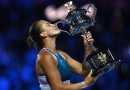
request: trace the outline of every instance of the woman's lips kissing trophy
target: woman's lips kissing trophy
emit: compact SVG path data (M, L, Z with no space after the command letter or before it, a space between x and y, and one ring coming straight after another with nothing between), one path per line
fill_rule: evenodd
M88 34L86 29L90 27L91 26L93 26L95 22L95 18L96 12L97 10L93 4L88 4L87 8L85 9L73 9L72 6L72 1L65 3L64 6L69 9L69 12L66 18L64 19L66 20L58 21L56 24L59 29L63 32L65 32L69 34L69 35L73 35L81 33L83 33L86 37L87 39ZM115 66L121 61L119 60L115 60L111 53L109 49L100 50L94 47L93 43L89 41L87 41L90 46L92 49L91 55L90 53L87 58L86 59L86 60L91 68L94 72L93 75L95 75L99 73L99 72L103 72L104 75L107 71L108 72L114 68L115 68ZM62 29L67 26L71 27L69 28L69 32Z

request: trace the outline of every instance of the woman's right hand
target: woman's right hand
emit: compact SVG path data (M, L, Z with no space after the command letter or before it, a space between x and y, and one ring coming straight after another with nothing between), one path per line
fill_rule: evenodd
M91 70L87 77L86 77L84 81L87 87L88 86L89 86L95 83L98 78L98 77L102 75L102 72L101 72L95 76L92 76L93 72L92 70Z

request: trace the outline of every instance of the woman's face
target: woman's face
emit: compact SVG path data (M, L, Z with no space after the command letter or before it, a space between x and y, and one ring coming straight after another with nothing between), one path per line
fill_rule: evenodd
M46 21L42 20L41 22L40 20L40 25L41 23L43 30L44 28L44 32L46 32L47 36L52 36L59 35L60 34L60 30L56 27L56 24L52 24Z

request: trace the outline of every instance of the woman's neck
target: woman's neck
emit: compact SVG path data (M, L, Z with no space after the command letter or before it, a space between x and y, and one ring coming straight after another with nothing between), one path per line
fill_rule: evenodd
M57 55L56 50L56 38L46 38L43 40L44 44L43 48L47 48L48 49L52 52Z

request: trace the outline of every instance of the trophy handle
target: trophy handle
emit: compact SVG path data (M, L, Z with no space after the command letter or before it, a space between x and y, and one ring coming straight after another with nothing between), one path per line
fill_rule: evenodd
M81 26L82 33L85 35L86 39L88 38L88 32L86 31L86 27L84 25L82 28ZM92 48L92 51L96 51L97 50L94 46L92 42L87 40L89 46Z

